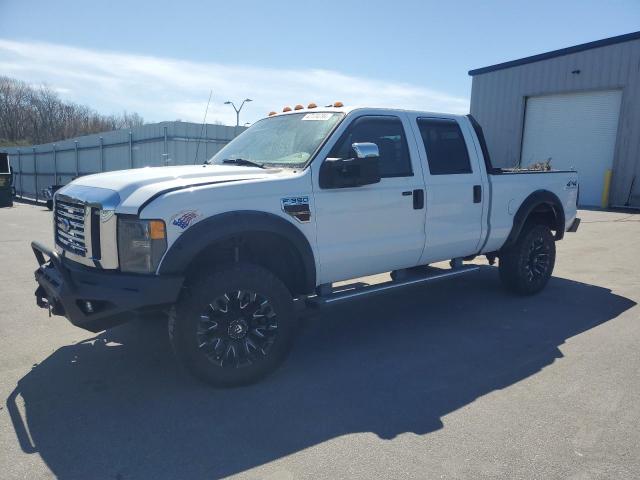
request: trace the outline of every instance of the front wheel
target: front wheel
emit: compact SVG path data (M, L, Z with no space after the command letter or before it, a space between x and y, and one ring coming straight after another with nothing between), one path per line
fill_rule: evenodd
M500 277L505 288L518 294L529 295L539 292L546 286L553 271L555 260L555 241L548 226L537 224L530 224L525 226L515 244L500 253L499 266Z
M169 321L169 334L176 355L189 371L201 379L215 386L237 386L257 381L279 366L291 348L296 326L292 298L286 286L268 270L254 264L236 264L211 273L202 273L192 281L179 301Z

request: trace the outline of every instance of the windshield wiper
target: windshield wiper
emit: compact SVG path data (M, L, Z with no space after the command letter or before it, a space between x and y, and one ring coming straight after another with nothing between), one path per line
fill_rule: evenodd
M224 164L232 164L242 166L248 166L260 168L265 169L266 167L262 164L245 159L239 158L235 158L237 159L226 159L222 160L223 165Z

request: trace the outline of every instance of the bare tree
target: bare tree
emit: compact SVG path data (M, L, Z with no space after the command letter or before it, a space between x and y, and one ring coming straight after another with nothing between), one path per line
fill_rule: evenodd
M139 126L144 124L144 120L139 114L125 111L119 115L103 115L86 106L63 101L55 91L45 85L34 87L25 82L0 75L0 146L38 144L51 142L88 134Z

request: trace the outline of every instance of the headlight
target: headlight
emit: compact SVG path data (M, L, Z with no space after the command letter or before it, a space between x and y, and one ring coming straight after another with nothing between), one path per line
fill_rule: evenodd
M165 223L161 220L143 220L133 217L118 217L118 245L119 263L121 271L140 273L152 273L156 270L167 247Z

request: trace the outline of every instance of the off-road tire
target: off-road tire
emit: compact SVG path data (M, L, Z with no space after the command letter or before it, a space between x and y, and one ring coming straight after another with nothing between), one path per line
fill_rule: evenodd
M281 280L264 268L252 264L240 263L227 266L215 272L202 272L189 282L169 318L169 334L174 351L178 359L192 374L215 387L228 387L244 385L258 381L277 368L285 359L291 348L297 325L291 294Z
M499 259L499 273L503 286L509 291L523 295L531 295L539 292L546 286L553 271L555 260L555 243L553 235L548 226L537 224L526 224L514 244L500 252Z

